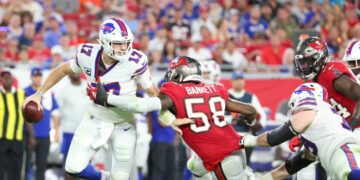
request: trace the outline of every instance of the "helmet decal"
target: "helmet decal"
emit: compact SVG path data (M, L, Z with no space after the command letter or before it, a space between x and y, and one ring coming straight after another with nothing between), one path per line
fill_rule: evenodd
M117 18L112 18L119 26L121 30L122 34L121 32L122 36L127 37L128 35L127 29L123 21Z
M347 49L346 54L346 56L349 56L351 53L353 46L359 41L353 41L349 46Z
M324 49L326 45L324 42L325 41L321 41L317 39L314 41L309 43L309 46L314 49L318 51Z
M179 57L177 58L172 61L171 62L169 66L170 69L174 69L182 65L184 65L188 66L187 59L184 57Z
M114 24L110 23L105 23L107 24L104 24L101 28L102 33L107 34L113 32L115 29Z

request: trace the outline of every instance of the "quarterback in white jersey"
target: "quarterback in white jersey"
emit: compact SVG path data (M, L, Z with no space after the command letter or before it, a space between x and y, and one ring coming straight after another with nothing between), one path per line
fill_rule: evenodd
M212 60L209 60L200 62L201 64L201 71L203 79L203 82L206 84L218 84L220 80L221 76L221 69L219 65L216 61Z
M320 84L312 83L304 83L294 90L289 103L290 110L289 112L290 120L283 126L275 130L261 134L257 138L256 136L248 135L243 138L242 143L245 147L262 146L275 146L290 139L295 136L300 134L305 149L300 153L273 171L260 178L261 179L281 179L300 170L308 165L315 160L319 160L329 176L333 179L338 180L351 180L360 179L360 169L358 165L360 162L360 140L352 133L348 124L341 116L337 114L335 109L331 105L326 102L327 98L327 93ZM310 155L311 158L304 158L304 155Z
M120 18L112 18L104 21L100 27L99 36L99 44L84 44L80 45L76 53L75 59L66 62L54 69L44 83L34 95L27 98L25 104L30 101L35 101L38 105L43 94L65 76L71 73L85 73L88 85L88 95L93 99L92 92L96 91L96 83L102 83L106 90L108 92L118 96L126 95L135 96L138 83L150 95L154 96L158 94L158 90L154 84L148 69L148 60L146 55L142 52L132 48L134 37L128 26ZM68 173L76 177L87 179L104 179L107 173L101 173L96 170L88 163L99 148L109 146L112 151L112 166L110 174L111 178L116 180L129 179L129 177L133 162L136 140L136 134L134 118L134 114L114 107L104 107L92 103L87 114L83 119L76 132L72 141L66 162L65 169Z

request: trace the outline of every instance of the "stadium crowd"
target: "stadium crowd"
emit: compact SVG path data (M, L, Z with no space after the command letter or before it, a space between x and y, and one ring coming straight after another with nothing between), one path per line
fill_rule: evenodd
M0 69L15 69L31 72L31 78L40 74L42 70L51 70L62 62L75 58L76 47L82 43L97 43L99 27L103 20L113 17L120 17L127 23L135 37L134 48L146 53L149 58L150 66L166 64L176 57L185 55L201 61L212 59L221 65L229 65L233 71L240 71L248 73L258 73L262 70L251 67L264 66L274 72L281 72L287 67L286 71L292 71L292 66L294 55L294 46L298 41L294 33L306 31L315 33L327 42L330 55L336 58L342 58L347 44L351 39L360 39L360 21L358 17L359 9L354 1L332 0L176 0L172 1L166 0L155 1L147 0L0 0ZM158 124L153 124L149 131L160 130L152 134L154 138L150 146L149 165L149 173L156 173L151 168L159 159L153 153L164 154L157 147L167 147L169 155L174 157L162 161L177 162L168 166L169 170L165 176L171 179L181 179L185 176L180 168L185 166L186 150L171 128L163 130ZM32 174L27 168L26 176L31 179ZM152 112L149 117L156 119L158 115ZM238 75L232 80L243 79L243 75ZM18 84L19 87L24 87L28 84ZM54 141L60 141L58 136ZM139 125L144 121L138 120ZM160 139L165 135L167 139Z

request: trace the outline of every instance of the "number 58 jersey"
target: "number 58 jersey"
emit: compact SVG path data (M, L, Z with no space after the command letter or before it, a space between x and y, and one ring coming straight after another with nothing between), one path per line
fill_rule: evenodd
M153 83L151 76L148 69L148 60L146 55L140 51L133 49L129 52L129 58L125 61L116 61L113 65L109 66L104 64L102 59L103 55L103 51L100 44L81 44L77 50L75 59L71 61L70 65L72 70L78 73L82 72L85 74L88 84L88 86L95 87L97 82L103 83L106 90L107 91L116 95L136 95L137 83L145 89L149 88ZM134 114L120 109L121 108L110 107L106 108L102 106L92 103L88 111L93 115L105 121L112 122L121 123L125 121L131 121L132 124L134 120Z
M201 159L203 161L205 168L209 171L213 171L216 165L223 160L226 156L241 148L239 144L241 136L237 134L231 125L228 125L224 119L225 107L225 102L228 98L228 94L222 85L206 85L202 83L198 84L188 83L184 83L180 84L171 82L167 82L161 87L160 91L171 98L175 106L177 118L190 118L195 120L195 124L187 125L180 127L183 133L182 137L186 143L190 146Z

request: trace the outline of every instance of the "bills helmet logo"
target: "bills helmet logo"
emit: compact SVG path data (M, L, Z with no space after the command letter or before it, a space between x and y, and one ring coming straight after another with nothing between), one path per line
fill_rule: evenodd
M115 28L114 24L110 23L108 23L104 24L101 28L102 32L105 34L107 34L112 32L116 29Z

